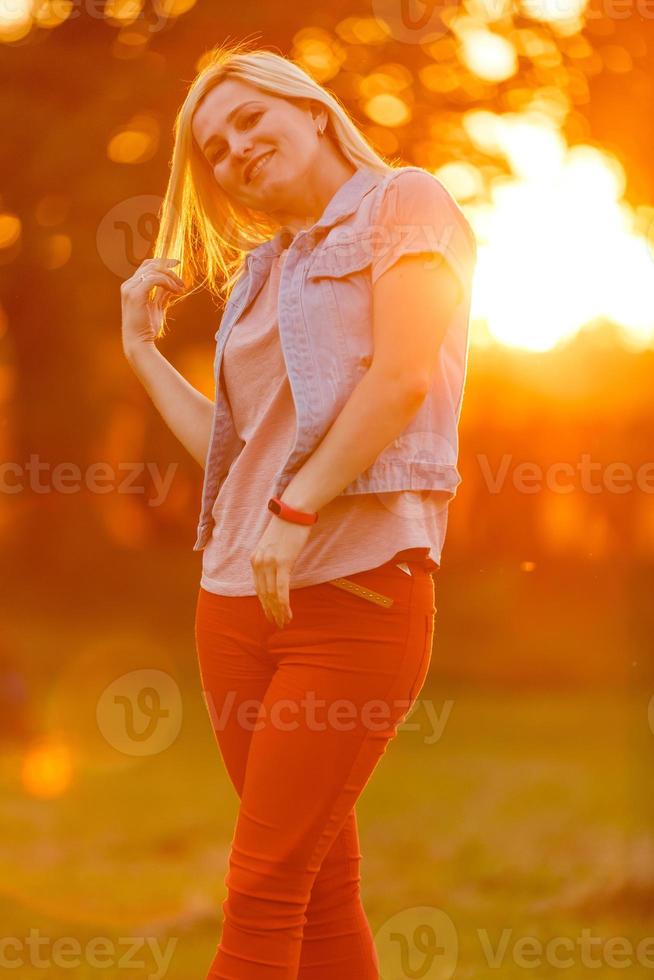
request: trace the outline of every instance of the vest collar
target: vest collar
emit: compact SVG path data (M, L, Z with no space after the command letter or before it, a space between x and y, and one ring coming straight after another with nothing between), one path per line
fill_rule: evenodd
M383 174L363 164L338 188L328 203L318 221L305 231L313 231L334 225L357 210L364 195L378 184ZM297 233L284 224L273 238L264 242L247 253L245 262L264 260L275 257L288 247Z

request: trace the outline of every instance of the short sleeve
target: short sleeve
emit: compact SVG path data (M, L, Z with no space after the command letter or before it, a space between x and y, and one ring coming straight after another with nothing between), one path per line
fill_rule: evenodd
M392 175L385 187L373 221L375 242L371 273L373 283L404 254L437 253L445 258L457 276L464 290L469 290L476 260L477 249L475 237L471 227L458 204L440 181L429 172L418 169L401 169L397 175Z

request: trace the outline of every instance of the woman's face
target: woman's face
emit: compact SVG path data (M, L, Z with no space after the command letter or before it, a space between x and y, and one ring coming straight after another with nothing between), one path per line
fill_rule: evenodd
M302 108L284 98L266 93L240 80L227 78L207 93L196 110L192 122L193 136L210 167L217 182L224 192L244 205L266 213L283 210L296 203L302 192L302 180L316 163L321 145L317 127L326 125L327 111L314 101L315 116L308 107ZM262 166L254 166L261 157Z

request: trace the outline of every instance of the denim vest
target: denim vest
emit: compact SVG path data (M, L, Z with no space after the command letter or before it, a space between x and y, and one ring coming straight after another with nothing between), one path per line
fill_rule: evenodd
M233 423L221 371L222 355L231 330L265 283L274 257L288 247L279 285L278 328L296 412L296 437L289 457L281 462L269 495L280 495L326 433L371 363L373 352L372 289L378 277L403 254L437 252L444 256L457 275L461 288L460 299L443 339L427 396L403 432L379 454L372 464L340 492L346 494L409 490L446 490L453 498L462 479L457 468L459 420L468 358L471 281L476 258L476 241L471 228L458 205L437 178L417 166L399 167L382 174L363 165L337 189L318 222L294 235L287 227L246 254L244 271L230 293L217 333L214 363L215 399L195 551L202 550L211 536L213 505L231 464L244 445ZM431 256L425 262L439 262Z

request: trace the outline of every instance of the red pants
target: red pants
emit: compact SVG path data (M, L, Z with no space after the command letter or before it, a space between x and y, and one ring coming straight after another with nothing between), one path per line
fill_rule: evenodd
M222 759L241 801L230 852L222 936L206 980L379 980L379 968L371 932L360 898L360 853L354 804L422 688L431 658L435 611L433 577L422 564L410 562L411 576L392 562L346 577L395 601L384 607L327 583L290 590L292 621L280 629L266 619L258 596L225 597L200 589L196 612L195 637L204 694Z

